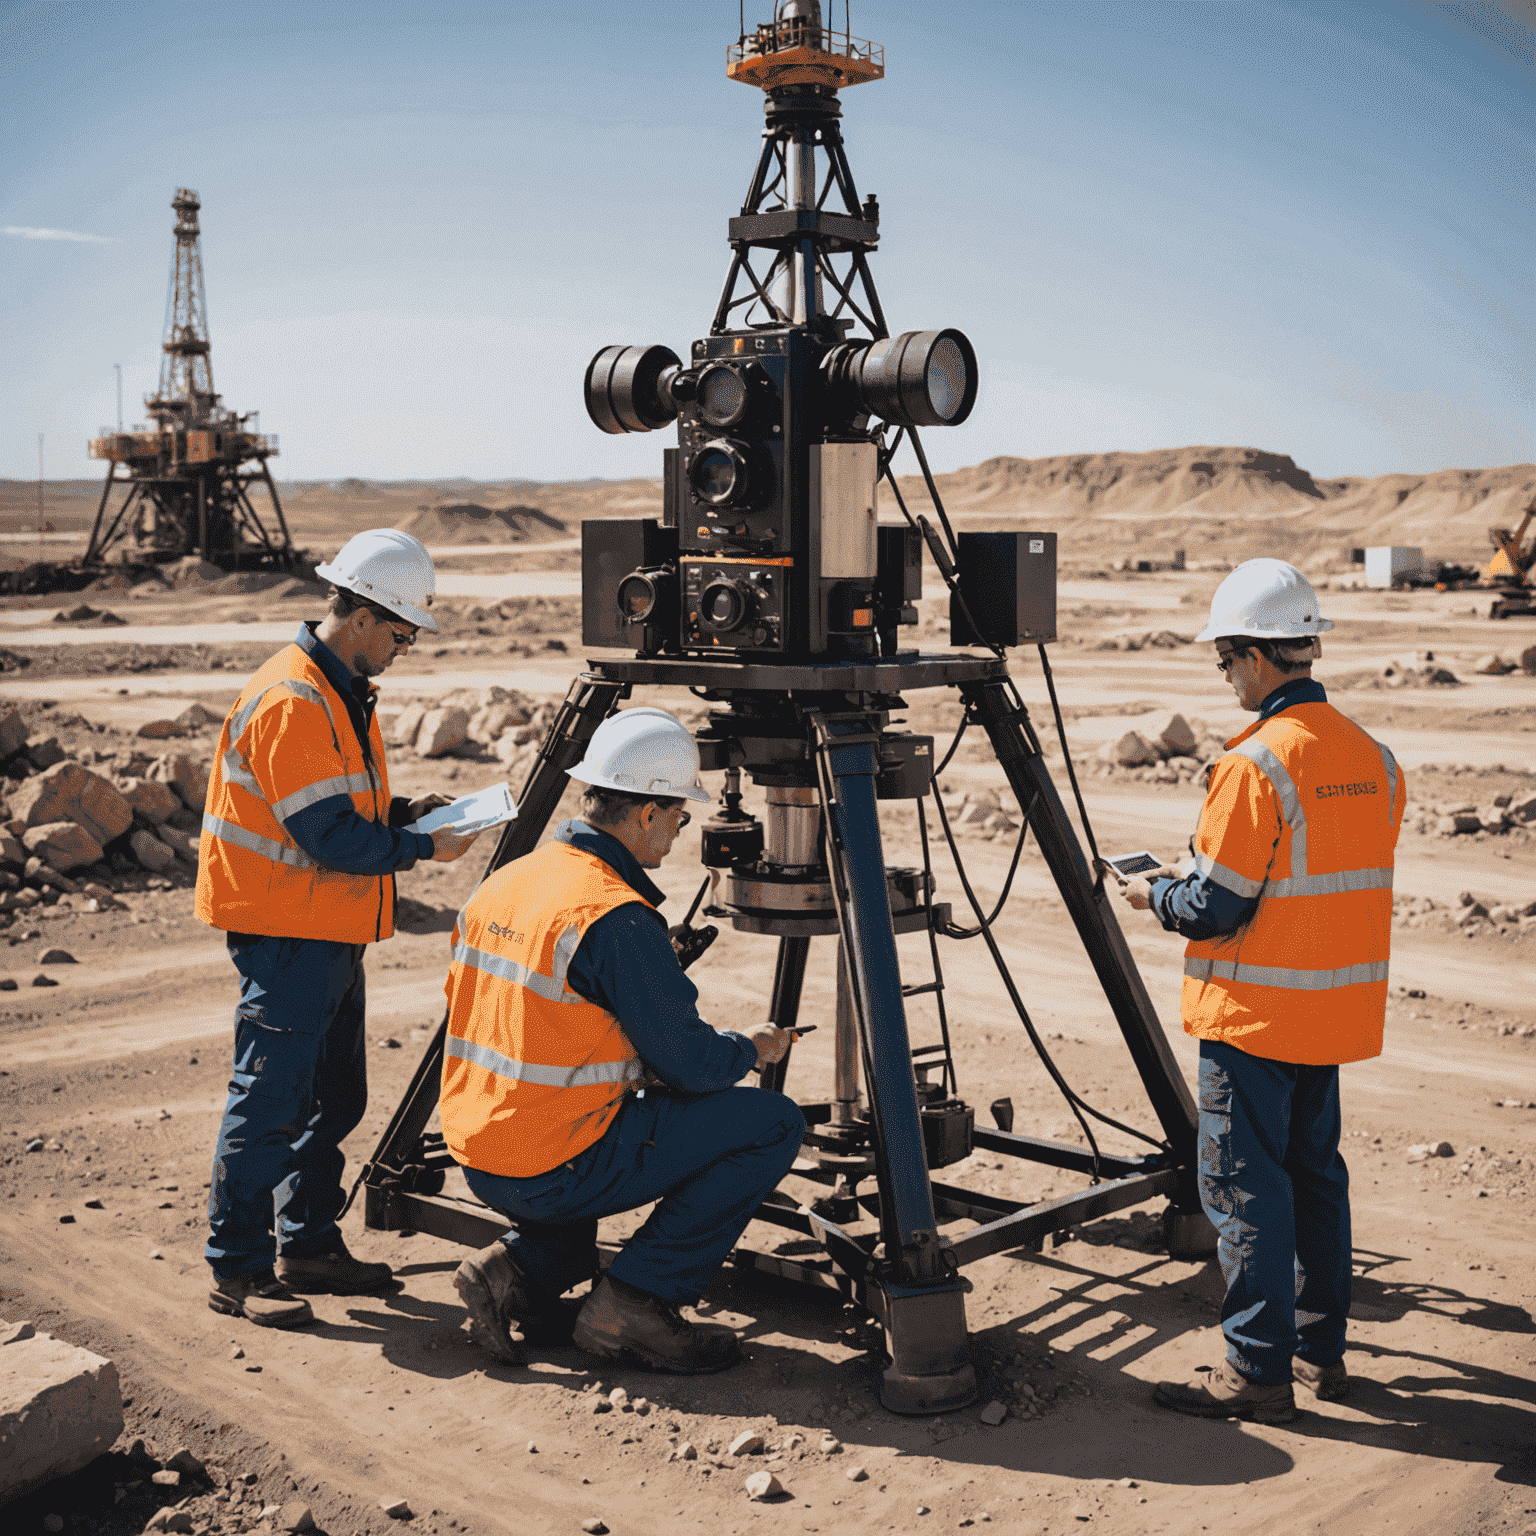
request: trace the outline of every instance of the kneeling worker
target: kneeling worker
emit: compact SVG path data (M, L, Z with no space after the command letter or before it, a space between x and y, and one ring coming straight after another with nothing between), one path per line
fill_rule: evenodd
M644 872L658 867L689 818L684 801L710 802L698 780L698 749L682 723L661 710L634 707L602 723L571 777L587 784L581 819L561 823L552 842L488 875L457 920L446 992L450 1011L439 1108L445 1141L477 1197L518 1224L516 1231L464 1261L455 1280L477 1342L510 1364L522 1359L508 1332L513 1319L528 1333L571 1335L571 1304L561 1294L596 1275L598 1218L660 1202L580 1308L572 1335L579 1348L607 1357L628 1356L653 1369L691 1375L718 1370L736 1361L739 1343L731 1329L688 1321L678 1308L699 1298L764 1198L790 1169L805 1125L797 1105L777 1092L733 1086L750 1071L783 1058L790 1036L771 1024L718 1033L696 1013L697 990L682 971L658 908L664 896Z

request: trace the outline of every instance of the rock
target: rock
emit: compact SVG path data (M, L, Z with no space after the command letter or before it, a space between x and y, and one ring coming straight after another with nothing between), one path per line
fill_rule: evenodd
M120 781L118 787L134 813L142 819L156 826L164 822L181 807L182 801L168 785L146 778L132 777Z
M527 723L527 712L519 706L504 701L483 705L471 718L468 729L470 738L487 746L496 741L510 728Z
M165 1462L166 1468L176 1471L187 1477L205 1479L207 1475L205 1464L186 1447L181 1447Z
M861 1465L851 1465L845 1471L845 1478L852 1482L861 1482L867 1480L868 1475L866 1469Z
M200 855L200 835L184 831L169 824L165 824L157 828L154 836L163 844L171 848L179 858L194 868L198 866Z
M592 1517L582 1521L580 1527L583 1532L590 1533L590 1536L605 1536L609 1529L602 1519L597 1517Z
M75 894L80 890L75 882L62 875L38 856L34 855L28 859L25 872L28 881L34 882L40 887L53 889L64 893Z
M648 1416L651 1411L651 1404L644 1396L634 1399L633 1404L633 1410L637 1416L643 1417Z
M1504 809L1507 820L1512 824L1525 824L1536 823L1536 792L1521 796L1513 797ZM0 862L3 862L3 855L0 855Z
M187 730L173 719L163 718L143 723L135 733L140 739L162 740L182 737L188 734Z
M403 1520L413 1518L413 1512L407 1500L401 1499L385 1499L380 1501L380 1509L390 1518Z
M820 1442L819 1448L823 1454L840 1454L842 1450L842 1445L835 1437L829 1434L825 1434Z
M510 767L519 760L531 757L536 748L530 743L519 743L511 732L501 735L495 744L494 751L497 758L504 766Z
M1472 833L1481 830L1482 823L1474 812L1458 812L1453 814L1441 816L1437 821L1436 830L1445 835Z
M1124 767L1139 766L1158 762L1161 758L1158 750L1139 733L1133 730L1125 733L1119 738L1100 749L1100 757Z
M188 555L160 569L160 577L178 587L192 586L221 580L226 574L220 567L196 555Z
M46 988L57 987L60 982L44 974L40 973L32 979L31 986L35 988Z
M1406 1157L1410 1161L1419 1161L1431 1158L1449 1158L1455 1155L1453 1145L1446 1141L1437 1141L1408 1146Z
M68 755L55 736L45 738L29 737L25 745L28 760L36 770L43 771L66 759Z
M150 765L146 776L153 780L167 784L173 789L187 809L200 815L205 809L209 776L207 767L185 752L163 755Z
M38 963L43 965L56 964L77 964L76 958L69 952L61 948L50 948L41 955Z
M1000 1426L1009 1413L1006 1405L999 1401L993 1400L981 1411L980 1418L982 1423L992 1427Z
M179 1487L181 1482L181 1475L180 1471L162 1469L155 1472L151 1475L151 1482L157 1486L173 1488Z
M424 716L413 747L418 757L429 758L440 757L463 745L468 738L469 713L461 707L449 706L431 710Z
M754 1501L766 1500L784 1494L783 1486L775 1475L766 1471L760 1471L749 1476L745 1481L744 1487L750 1499Z
M684 1441L672 1448L667 1458L668 1461L696 1461L698 1453L694 1445L688 1441Z
M1174 713L1162 727L1156 739L1168 756L1182 756L1192 754L1199 743L1199 737L1182 714Z
M391 729L390 744L401 747L409 747L413 745L420 727L427 712L422 705L410 705L403 709L396 718Z
M210 725L222 725L222 719L199 702L193 701L176 718L175 723L190 731Z
M1516 663L1507 660L1497 653L1490 653L1478 659L1474 664L1472 670L1478 675L1503 675L1516 669Z
M13 818L24 820L28 829L68 820L85 830L101 846L127 831L133 822L132 806L109 780L77 763L65 761L15 787L9 796Z
M0 720L0 760L9 759L25 746L28 736L27 727L18 711L11 709Z
M0 978L0 991L14 991L18 990L19 984L14 978L7 977L5 978Z
M750 1431L744 1431L732 1440L728 1448L728 1454L735 1456L760 1454L763 1450L764 1442L761 1435Z
M597 1415L605 1414L613 1411L613 1404L605 1397L597 1397L592 1403L592 1414Z
M131 834L129 844L137 860L144 868L154 871L163 869L174 863L176 856L174 850L150 832L141 830Z
M23 838L24 846L53 869L66 870L95 862L103 856L102 844L87 829L71 821L62 820L29 827Z
M32 1334L15 1340L0 1352L0 1507L54 1480L80 1471L115 1442L124 1427L118 1372L112 1361L44 1334Z
M245 1352L242 1347L237 1344L232 1348L229 1358L232 1360L239 1360L245 1358Z
M305 1532L315 1529L315 1524L310 1506L298 1501L291 1501L281 1507L274 1519L274 1529L292 1532Z
M0 1346L23 1341L35 1337L35 1326L28 1320L19 1320L11 1323L0 1324Z
M16 870L22 869L27 862L28 854L22 842L9 831L2 831L0 835L0 867Z
M629 1397L626 1389L616 1386L608 1395L608 1400L613 1408L620 1410L629 1405Z

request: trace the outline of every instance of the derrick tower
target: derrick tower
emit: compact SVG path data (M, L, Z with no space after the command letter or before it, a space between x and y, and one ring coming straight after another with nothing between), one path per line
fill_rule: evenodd
M110 463L84 562L96 567L111 559L120 563L161 562L196 554L227 569L290 568L295 554L267 459L278 453L277 436L260 433L258 413L237 414L226 408L213 386L196 192L182 188L174 193L174 246L158 387L144 402L151 421L126 432L105 428L89 445L90 455ZM258 513L249 491L257 481L266 486L275 526L269 528ZM109 519L107 506L122 467L128 496Z

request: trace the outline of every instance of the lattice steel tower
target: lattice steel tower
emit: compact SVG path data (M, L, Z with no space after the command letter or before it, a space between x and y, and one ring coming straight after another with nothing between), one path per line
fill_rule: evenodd
M267 461L278 452L278 438L260 433L257 412L238 415L225 408L213 386L198 219L200 203L195 191L178 188L171 203L177 217L158 388L144 403L153 421L125 432L105 428L90 444L90 455L110 462L84 563L101 565L116 546L115 560L161 562L195 553L226 568L288 567L294 562L292 543ZM256 480L265 484L275 516L275 534L262 522L248 493ZM127 469L128 496L109 521L106 510L120 463Z

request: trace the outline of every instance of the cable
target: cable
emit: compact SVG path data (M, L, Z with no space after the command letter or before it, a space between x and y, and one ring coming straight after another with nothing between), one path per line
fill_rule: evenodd
M1102 891L1103 877L1096 841L1077 779L1065 735L1063 720L1056 693L1052 672L1044 644L1037 646L1068 775L1080 818L1094 861L1092 867L1096 890Z
M1029 813L1038 797L1038 790L1028 809L1023 812L1023 821L1007 875L998 901L991 914L983 920L983 926L989 926L997 920L1006 905L1020 860L1029 829ZM979 935L983 930L982 926L967 930L952 924L945 930L946 937L962 941L971 939ZM921 823L922 811L920 802L919 813Z
M958 727L950 745L942 760L934 770L932 777L936 780L941 773L945 771L957 750L970 722L969 716L963 713Z
M958 1097L958 1079L954 1064L944 996L944 984L933 915L933 891L935 883L933 876L923 797L918 797L917 805L924 869L924 900L926 923L935 988L934 992L944 1053L945 1080L949 1094Z

